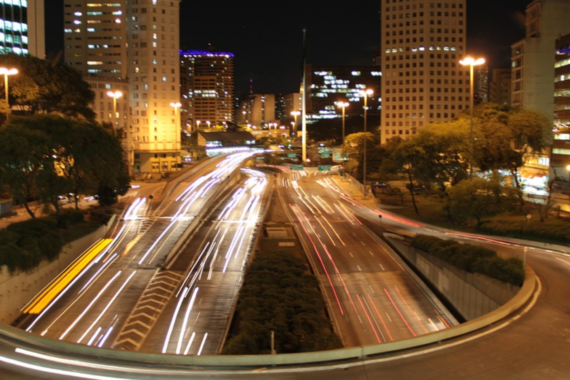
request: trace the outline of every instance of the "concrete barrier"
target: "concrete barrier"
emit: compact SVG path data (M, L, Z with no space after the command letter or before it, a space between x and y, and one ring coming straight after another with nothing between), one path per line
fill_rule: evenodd
M116 216L113 216L106 226L102 226L92 233L65 245L57 259L52 262L43 261L39 267L30 272L17 272L11 275L5 267L0 271L0 322L7 323L11 323L20 316L20 309L27 304L33 296L40 292L47 285L62 271L82 253L97 240L104 237L113 224Z
M59 355L69 358L79 358L96 362L103 360L119 365L133 367L147 367L151 363L156 366L193 366L187 370L195 372L204 367L215 367L219 370L240 367L287 366L318 364L342 361L361 360L365 357L391 353L406 354L405 350L436 344L471 333L495 323L515 312L525 305L533 295L537 284L534 272L531 268L527 266L525 283L515 297L504 305L484 316L451 328L435 332L411 339L368 346L363 346L346 349L295 354L224 356L226 355L198 356L168 355L132 352L97 348L65 342L46 339L0 323L0 339L22 344L29 347L35 347L40 351L44 351L52 355Z

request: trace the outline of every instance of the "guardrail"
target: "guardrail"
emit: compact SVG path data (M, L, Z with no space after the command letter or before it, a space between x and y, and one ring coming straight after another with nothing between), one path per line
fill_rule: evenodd
M39 336L33 335L7 325L0 324L0 339L6 340L29 347L36 347L40 350L47 351L54 355L97 361L104 360L114 362L114 366L126 366L130 368L138 366L148 368L149 363L160 366L179 366L183 367L192 366L188 371L196 372L199 368L214 367L222 372L224 368L276 366L289 366L317 364L323 364L338 361L362 360L362 358L383 354L399 352L414 348L436 344L477 331L499 321L520 309L532 298L537 284L536 277L533 270L527 266L525 275L526 279L519 293L510 301L493 312L481 317L457 326L411 339L375 345L357 347L327 351L293 354L227 356L223 355L211 356L187 356L144 353L95 348L72 343L50 340Z

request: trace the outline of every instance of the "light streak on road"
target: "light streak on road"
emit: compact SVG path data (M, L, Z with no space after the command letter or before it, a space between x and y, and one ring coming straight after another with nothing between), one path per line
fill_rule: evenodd
M136 273L136 271L133 271L112 298L107 304L103 310L95 320L85 332L77 342L77 343L81 343L81 342L89 332L99 321L104 315L124 289Z
M97 295L84 310L60 337L59 340L61 340L65 338L65 337L85 315L97 301L105 292L107 289L116 279L122 272L118 271L113 278L106 283L106 284Z
M319 260L324 271L330 286L333 293L337 302L337 304L342 315L344 315L344 311L334 285L326 267L320 254L314 242L294 208L290 203L289 206L299 221L301 226L305 232L310 241Z
M375 335L378 342L378 343L382 343L382 342L376 330L368 312L361 299L359 295L357 293L357 297L361 306L364 311L364 312Z
M200 356L205 344L206 340L208 336L208 333L205 333L205 334L199 349L197 353L197 356Z
M390 300L392 304L402 320L405 324L414 337L416 337L416 333L413 330L408 323L406 319L403 315L386 288L384 290L386 294Z
M174 325L176 321L177 316L179 312L183 302L190 288L186 287L185 286L184 291L182 296L179 300L177 304L170 323L164 343L162 351L163 354L165 354L167 350L168 344L170 340L170 337L174 328Z
M199 288L197 288L199 287L195 288L186 310L182 327L181 331L180 331L178 343L176 350L176 355L180 354L181 346L182 348L183 338L186 331L188 320L194 304Z
M378 310L370 294L368 294L368 297L377 315L380 319L385 329L389 336L391 341L394 341L394 339L384 320L381 315L381 314Z
M427 335L428 331L424 326L421 320L415 311L412 311L412 310L409 305L400 292L398 287L396 286L395 285L395 289L398 295L402 301L404 303L410 314L414 315L419 324Z

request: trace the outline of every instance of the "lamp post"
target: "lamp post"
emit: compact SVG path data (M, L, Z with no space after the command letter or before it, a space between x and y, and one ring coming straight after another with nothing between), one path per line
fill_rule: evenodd
M176 120L176 119L178 115L177 109L181 107L181 103L179 102L172 102L171 101L170 106L174 108L174 119L175 135L176 149L180 149L179 142L180 137L181 139L181 133L178 127L178 124Z
M211 122L209 120L207 121L206 122L206 123L208 127L207 127L209 130Z
M117 90L118 91L108 91L107 94L109 97L113 98L113 113L115 122L112 124L116 124L117 114L117 99L121 97L122 97L123 93L122 92Z
M470 67L470 156L470 180L473 176L473 168L474 150L473 143L474 145L473 136L473 127L474 89L474 66L481 65L485 63L485 59L481 58L475 59L469 56L458 62L462 65Z
M344 147L345 139L345 108L350 105L349 104L348 102L336 102L337 107L341 108L342 110L342 143Z
M367 89L359 92L364 96L364 134L364 144L363 167L363 199L367 199L366 176L366 167L367 153L366 155L367 147L367 140L366 136L367 130L367 100L368 96L373 94L373 90Z
M9 69L1 66L0 70L0 74L4 74L5 90L6 110L6 120L10 119L9 118L9 103L8 96L9 92L8 83L8 76L10 75L14 75L18 73L18 70L14 68Z
M301 114L299 111L292 111L291 114L294 117L293 132L296 136L297 117L298 116Z
M566 168L567 172L568 170L569 176L569 184L570 182L570 165L567 165Z
M199 128L201 121L200 120L196 120L196 130L199 130Z

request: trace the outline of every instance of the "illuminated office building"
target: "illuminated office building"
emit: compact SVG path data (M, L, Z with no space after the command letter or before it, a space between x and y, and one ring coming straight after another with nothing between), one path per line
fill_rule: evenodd
M397 136L405 138L416 133L418 129L430 123L453 121L461 111L469 107L469 68L461 66L459 62L466 54L466 0L381 0L381 41L382 95L381 142Z
M44 0L0 0L0 54L13 53L20 55L32 55L41 58L45 58L45 34L44 11Z
M555 45L556 51L554 69L555 80L554 101L554 137L552 151L552 158L551 167L555 170L557 175L567 179L566 174L570 175L570 73L570 33L556 39Z
M87 0L64 0L64 42L66 63L81 72L90 83L98 77L114 90L119 89L128 80L128 92L118 99L119 103L127 102L129 109L125 141L130 171L134 173L165 172L178 170L180 159L180 106L176 105L180 101L179 28L179 0L164 1L160 0L116 0L104 3Z
M182 78L181 79L181 94L183 109L187 114L188 125L195 129L201 124L203 128L207 125L220 125L226 122L234 122L234 57L233 53L208 51L188 51L180 53Z
M381 74L379 66L322 66L306 65L306 85L308 94L307 101L307 120L341 118L341 110L334 104L339 101L359 104L346 108L347 114L361 114L363 109L363 96L361 91L367 89L373 89L373 95L367 99L368 115L378 114L380 106L379 99Z

